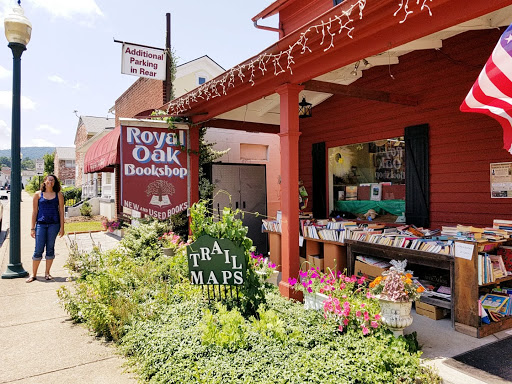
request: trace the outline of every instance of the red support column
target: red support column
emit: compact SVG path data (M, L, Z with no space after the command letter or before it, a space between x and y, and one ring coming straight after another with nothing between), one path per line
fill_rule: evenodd
M297 278L300 264L299 259L299 202L298 193L299 171L298 167L299 159L299 122L298 111L299 93L304 87L294 84L284 84L275 90L280 96L280 129L281 165L281 209L282 213L281 232L281 248L282 280L279 284L279 289L282 295L286 297L301 300L303 295L299 292L295 292L288 282L290 277Z

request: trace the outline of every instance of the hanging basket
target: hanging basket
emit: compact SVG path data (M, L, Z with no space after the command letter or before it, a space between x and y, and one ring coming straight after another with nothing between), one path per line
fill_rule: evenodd
M175 255L175 249L173 248L162 248L163 250L164 255L168 256L170 257Z

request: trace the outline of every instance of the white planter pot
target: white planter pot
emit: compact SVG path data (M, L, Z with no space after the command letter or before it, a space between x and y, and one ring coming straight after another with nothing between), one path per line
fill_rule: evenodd
M304 308L306 309L323 310L323 306L325 301L329 298L326 295L319 293L314 294L306 293L304 295Z
M379 299L381 310L382 322L388 326L393 332L396 337L403 335L403 329L406 327L411 325L413 321L411 314L412 301L405 302L401 302L391 301L380 298Z

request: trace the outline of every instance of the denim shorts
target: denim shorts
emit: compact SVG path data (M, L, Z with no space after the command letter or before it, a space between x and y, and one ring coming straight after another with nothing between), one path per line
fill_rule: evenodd
M42 255L46 247L46 251L45 260L55 259L55 249L54 249L56 238L60 230L60 224L42 224L38 223L35 227L35 250L32 259L35 260L42 260Z

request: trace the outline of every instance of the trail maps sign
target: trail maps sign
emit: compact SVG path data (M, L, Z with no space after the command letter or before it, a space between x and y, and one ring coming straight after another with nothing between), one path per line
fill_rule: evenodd
M120 143L121 151L121 200L123 206L159 219L166 220L171 216L188 208L187 183L188 176L186 147L187 131L182 129L173 129L137 126L129 126L121 125Z
M243 248L236 246L232 241L225 239L217 239L205 234L187 247L187 254L190 277L191 284L206 285L243 285L245 280L247 265Z

